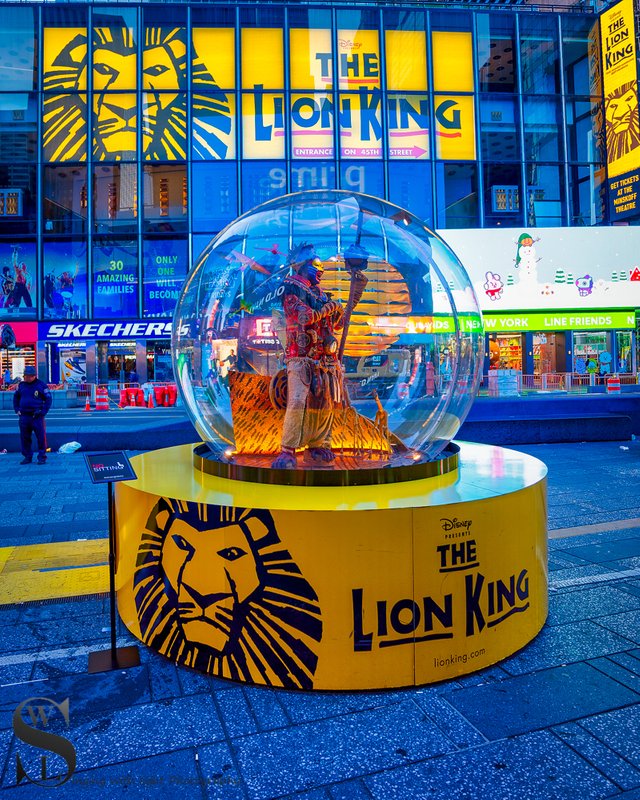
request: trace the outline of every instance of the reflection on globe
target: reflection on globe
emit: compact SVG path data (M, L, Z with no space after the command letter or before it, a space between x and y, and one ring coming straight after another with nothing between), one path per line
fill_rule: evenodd
M173 342L174 369L188 411L207 448L207 459L222 464L267 469L280 476L296 471L354 474L435 461L458 431L478 389L483 353L482 321L477 299L465 270L447 245L410 213L380 199L345 191L308 191L269 201L234 221L207 246L187 280L175 311Z

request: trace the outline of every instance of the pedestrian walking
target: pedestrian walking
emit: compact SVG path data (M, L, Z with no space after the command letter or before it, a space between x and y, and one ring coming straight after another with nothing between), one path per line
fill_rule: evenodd
M23 460L19 463L24 464L31 463L33 458L32 441L32 433L36 436L38 451L37 464L46 464L47 455L45 417L49 410L52 402L52 395L47 385L36 377L36 369L32 366L26 366L24 370L24 376L13 396L14 411L18 414Z

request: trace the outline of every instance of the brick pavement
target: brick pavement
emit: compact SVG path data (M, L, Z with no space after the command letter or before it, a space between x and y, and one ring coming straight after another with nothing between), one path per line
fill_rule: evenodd
M141 667L87 676L87 652L108 646L108 613L104 595L0 606L0 778L8 799L41 796L43 789L28 783L16 787L16 741L12 731L12 712L20 702L35 695L70 700L70 728L64 732L77 748L77 772L54 796L74 798L186 798L344 800L408 798L505 798L640 798L640 442L620 443L557 444L520 447L549 464L550 613L547 625L531 644L499 665L473 675L423 688L371 693L307 693L238 686L180 668L141 646ZM90 485L81 455L53 455L46 467L16 467L17 455L0 456L0 557L19 545L104 538L107 526L105 488ZM132 637L119 625L119 644L133 644Z

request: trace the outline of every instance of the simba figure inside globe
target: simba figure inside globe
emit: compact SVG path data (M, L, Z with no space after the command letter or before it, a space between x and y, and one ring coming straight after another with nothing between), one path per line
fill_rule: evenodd
M204 443L195 450L194 463L202 470L230 477L261 482L337 485L395 480L438 458L460 426L477 390L482 360L482 322L469 277L446 244L409 213L379 199L344 191L301 192L265 203L232 223L207 246L184 286L173 324L174 365L186 406Z
M290 469L296 467L296 449L307 444L310 457L315 461L330 462L336 458L332 450L332 432L335 408L346 402L336 333L345 329L345 311L340 303L331 299L320 287L324 267L311 244L303 243L294 249L286 261L294 273L285 279L283 304L286 324L285 358L287 379L287 396L282 438L282 451L271 467L278 469ZM348 311L358 304L368 280L361 270L352 271L352 285L354 289L349 298Z

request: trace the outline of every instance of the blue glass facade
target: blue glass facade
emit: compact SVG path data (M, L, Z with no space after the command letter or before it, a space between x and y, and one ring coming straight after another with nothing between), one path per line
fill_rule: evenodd
M602 102L588 50L599 20L594 14L492 10L487 6L469 10L328 6L317 7L177 4L109 6L67 3L34 5L3 4L3 25L12 44L0 58L0 264L10 278L23 264L27 277L21 294L0 294L0 321L135 321L170 318L181 281L207 241L237 215L270 198L307 188L345 188L383 197L408 209L436 229L607 225ZM89 341L88 374L93 380L115 377L96 340ZM143 355L139 338L129 355L142 375L154 359ZM55 357L47 356L50 379L59 377ZM45 338L41 331L38 358L45 364Z

